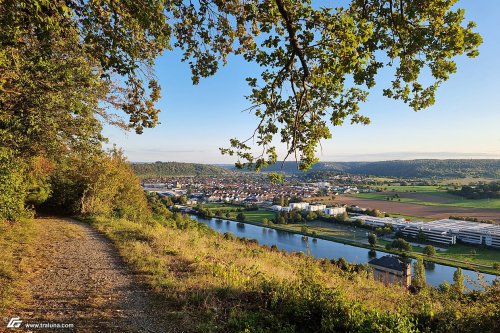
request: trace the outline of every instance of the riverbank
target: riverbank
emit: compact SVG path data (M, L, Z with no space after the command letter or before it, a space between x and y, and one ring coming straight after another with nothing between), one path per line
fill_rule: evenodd
M454 331L473 331L479 327L482 332L493 332L495 327L495 314L499 306L493 299L497 292L494 287L466 302L461 301L462 296L449 291L441 291L431 287L414 295L404 288L375 281L362 265L343 265L301 254L281 251L246 240L224 236L202 223L197 223L178 214L171 219L157 222L138 223L129 221L104 218L96 218L89 221L94 227L112 240L127 263L146 278L148 283L161 299L166 300L165 312L174 317L185 332L243 332L298 332L321 331L328 332L391 331L426 331L429 326L439 332ZM233 222L223 223L212 220L212 224L238 226ZM432 319L428 314L428 307L434 310ZM246 229L258 228L247 224ZM237 227L245 229L243 223ZM269 233L278 236L277 231Z
M308 237L312 239L316 238L339 243L358 247L377 251L381 251L397 255L401 255L401 252L393 250L388 250L382 245L377 245L373 247L366 243L338 237L331 236L320 232L313 233L311 232L304 232L295 228L302 226L298 224L284 225L270 224L264 225L263 223L254 221L246 221L242 222L233 217L227 218L214 217L218 219L228 220L240 223L244 223L272 229L290 232L296 234ZM500 271L493 268L493 266L489 265L467 262L458 259L450 258L446 258L439 256L427 256L422 254L421 252L412 251L406 253L408 257L415 258L421 258L428 262L432 262L452 267L460 267L460 268L489 274L500 275Z

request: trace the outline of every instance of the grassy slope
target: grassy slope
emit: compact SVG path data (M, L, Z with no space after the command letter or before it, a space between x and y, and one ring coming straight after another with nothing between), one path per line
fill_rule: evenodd
M317 260L307 257L275 251L257 245L229 239L202 226L180 229L153 223L145 225L122 220L118 221L100 218L93 221L95 227L113 240L124 258L140 273L147 275L148 282L166 301L165 311L172 312L183 324L183 330L190 331L286 332L326 331L405 331L411 325L407 322L417 320L421 328L431 327L438 332L480 329L484 332L496 330L500 304L498 291L479 297L481 301L458 302L448 295L429 290L416 295L409 294L406 290L396 287L386 287L360 273L349 273L325 261Z
M29 275L31 271L28 258L34 249L36 238L37 227L33 220L28 219L16 223L12 223L5 221L0 221L0 314L6 313L8 309L12 309L19 306L28 295L25 294L23 286L29 279Z

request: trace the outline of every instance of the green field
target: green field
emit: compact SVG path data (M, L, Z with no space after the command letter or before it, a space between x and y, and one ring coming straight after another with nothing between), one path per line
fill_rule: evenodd
M455 245L448 247L447 251L437 253L440 257L456 259L480 264L491 265L496 262L500 264L500 250L497 250L480 246L476 246L461 244L455 244Z
M381 189L385 191L404 192L415 192L419 193L424 192L428 192L445 191L447 187L439 186L407 186L385 185L382 185L378 186L371 186L371 188L376 189Z
M403 214L393 213L389 213L390 217L399 218L404 218L410 220L417 220L427 222L435 220L435 219L418 216Z
M412 197L407 197L404 195L409 193L395 191L400 197L391 201L393 202L397 202L418 204L422 205L439 206L461 207L468 208L489 208L500 209L500 199L482 199L476 200L466 199L459 196L453 195L443 191L424 191L421 189L416 192L417 195L412 195ZM388 200L385 198L393 196L393 192L377 192L375 193L362 193L354 195L356 197L375 200ZM405 185L401 188L407 187Z
M244 211L243 213L246 217L246 221L257 223L262 223L263 219L266 218L270 220L273 220L275 216L275 213L271 211L259 210L257 211ZM236 217L238 213L236 212L231 212L231 219L236 219Z
M212 211L221 210L223 211L228 210L232 210L240 208L243 208L240 206L230 204L218 203L206 203L202 205L204 206L203 207L211 210Z

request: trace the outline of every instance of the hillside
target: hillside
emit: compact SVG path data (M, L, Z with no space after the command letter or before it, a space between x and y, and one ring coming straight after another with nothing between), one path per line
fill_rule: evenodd
M136 174L141 178L154 177L186 176L217 176L230 173L229 170L216 166L205 164L186 163L176 162L156 162L152 163L132 163L132 167Z
M358 174L379 176L410 178L472 178L476 177L493 178L500 178L500 159L448 159L444 160L432 159L420 159L418 160L402 160L367 162L320 162L315 164L308 172L331 171L342 173ZM282 169L280 163L268 167L263 171L282 171L286 173L299 173L296 162L291 161L285 162Z

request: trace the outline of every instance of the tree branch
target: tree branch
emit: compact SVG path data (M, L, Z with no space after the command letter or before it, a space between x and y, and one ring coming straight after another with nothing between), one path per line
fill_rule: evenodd
M299 58L304 72L304 78L308 77L310 74L306 60L304 54L300 45L297 39L296 30L293 24L290 13L285 9L285 6L282 0L275 0L279 11L284 20L286 29L288 33L290 41L291 46L295 55Z

